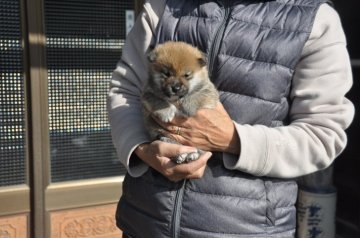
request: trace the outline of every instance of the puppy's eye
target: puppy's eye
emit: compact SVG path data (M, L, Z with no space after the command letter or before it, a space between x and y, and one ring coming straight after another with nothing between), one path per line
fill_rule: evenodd
M171 73L168 71L162 71L162 76L167 78L171 76Z
M192 72L188 71L190 72L186 72L184 75L185 78L190 78L192 76Z

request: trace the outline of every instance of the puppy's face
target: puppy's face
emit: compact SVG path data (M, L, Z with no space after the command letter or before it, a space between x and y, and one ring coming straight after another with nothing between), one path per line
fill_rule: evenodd
M204 80L208 80L207 74L206 63L204 56L199 50L183 42L168 42L158 46L148 54L150 74L149 86L153 88L154 92L158 94L158 96L170 101L176 101L195 90L197 85L201 84Z

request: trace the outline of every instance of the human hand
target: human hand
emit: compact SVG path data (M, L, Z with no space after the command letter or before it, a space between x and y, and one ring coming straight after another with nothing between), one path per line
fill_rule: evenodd
M175 182L184 179L197 179L202 177L204 173L207 161L212 155L210 152L206 152L200 156L197 160L188 163L178 164L174 163L171 158L179 154L188 153L197 151L197 149L192 147L175 144L168 143L160 141L153 141L155 142L142 144L138 146L135 150L136 155L142 160L150 166L162 174L170 180Z
M180 143L180 144L192 146L207 151L218 151L236 154L240 154L240 145L239 138L233 122L221 103L218 103L217 107L213 109L200 109L195 116L187 118L177 116L169 123L165 123L157 120L158 123L164 130L160 132L165 136L173 139Z

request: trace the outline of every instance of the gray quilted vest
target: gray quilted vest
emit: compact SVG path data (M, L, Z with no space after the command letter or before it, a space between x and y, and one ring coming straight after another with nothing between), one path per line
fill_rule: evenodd
M243 0L239 1L179 0L168 0L155 37L155 44L171 40L189 42L207 54L211 79L220 92L221 100L232 119L242 124L259 124L273 127L286 125L289 106L288 98L294 70L299 60L305 43L309 36L318 7L327 0ZM144 238L185 238L294 237L296 222L296 210L294 205L297 197L297 186L295 182L263 177L257 177L238 171L231 171L224 168L221 153L214 153L207 166L204 177L197 180L187 180L176 183L171 182L153 169L149 169L143 176L136 178L126 175L123 185L123 195L120 200L116 216L118 225L129 237Z

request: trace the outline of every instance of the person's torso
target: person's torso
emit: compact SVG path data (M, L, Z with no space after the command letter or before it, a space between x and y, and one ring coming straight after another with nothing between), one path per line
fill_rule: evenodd
M323 0L312 1L308 0L249 1L168 0L157 30L156 44L171 40L187 42L197 47L207 55L209 71L212 81L219 90L221 101L233 120L238 123L254 125L259 124L273 127L285 125L289 108L288 99L293 75L296 65L300 58L303 47L310 34L316 11ZM293 237L295 229L295 204L297 193L296 182L253 176L237 171L231 171L224 168L221 153L214 153L208 164L203 178L173 183L152 169L139 178L133 178L127 175L124 182L123 195L119 203L117 218L117 225L132 237L195 237L199 238L242 237Z
M246 0L198 1L172 0L167 2L165 11L157 29L156 44L171 40L187 42L197 47L207 55L209 72L212 81L220 92L222 102L234 121L244 124L261 124L269 126L281 126L286 119L289 107L288 100L292 78L296 65L300 58L304 45L310 34L315 15L320 2L326 2L321 0L284 0L272 1Z

